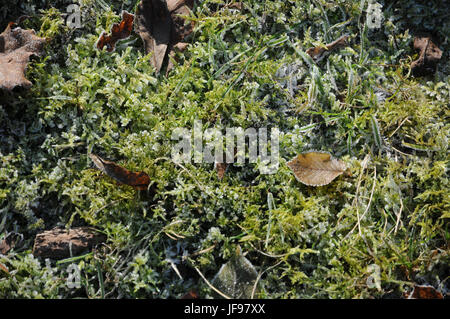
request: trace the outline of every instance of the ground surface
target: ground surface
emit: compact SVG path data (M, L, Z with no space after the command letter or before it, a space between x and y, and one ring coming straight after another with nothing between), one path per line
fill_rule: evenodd
M196 24L185 51L178 54L173 70L167 76L155 74L144 51L142 41L135 32L111 53L94 48L98 36L119 20L122 8L134 13L137 1L84 0L82 28L70 29L63 19L70 1L25 0L0 1L0 29L23 14L32 16L20 26L35 29L39 36L51 38L43 57L32 60L26 74L34 85L28 90L0 91L0 241L13 231L19 239L16 246L0 257L0 297L88 298L178 298L194 288L202 298L216 296L198 272L211 282L223 264L235 259L239 247L258 275L256 298L399 298L415 284L429 284L445 293L449 285L449 203L448 156L450 84L448 2L444 1L382 1L384 19L380 28L368 28L365 1L277 1L243 0L241 8L216 0L198 1L191 17ZM175 164L171 159L171 132L178 127L192 129L195 119L202 121L204 129L214 127L277 127L280 131L280 166L275 174L260 174L257 164L230 165L220 181L212 164ZM36 234L54 227L92 226L106 234L108 241L80 259L58 261L34 257L31 253ZM327 151L345 162L351 174L341 175L327 186L315 187L300 184L285 163L296 155L310 150ZM444 54L435 74L413 78L409 67L419 54L412 48L415 32L432 32ZM95 168L87 153L92 152L134 171L146 171L152 182L151 191L140 191L117 183ZM348 33L350 46L334 51L316 64L304 53L308 48L329 43ZM80 287L69 285L73 271L72 263L81 271ZM234 267L237 277L242 269Z

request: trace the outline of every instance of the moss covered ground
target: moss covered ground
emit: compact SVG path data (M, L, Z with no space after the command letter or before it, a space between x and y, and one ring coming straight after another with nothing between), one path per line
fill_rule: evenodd
M101 32L120 20L121 9L134 12L138 1L85 0L82 4L82 27L74 30L66 25L64 13L71 1L23 0L0 1L0 29L22 14L31 16L21 26L35 29L39 36L51 38L42 57L31 60L26 75L34 85L28 90L0 91L0 241L12 232L20 235L20 243L0 258L0 264L9 271L0 269L0 298L178 298L194 288L203 299L216 296L202 276L211 283L221 267L235 256L238 246L259 275L257 298L401 298L415 283L432 285L446 293L449 280L449 108L450 86L448 1L381 1L383 21L380 28L367 27L367 1L335 0L242 0L242 11L230 1L208 0L198 1L189 20L195 21L195 30L189 37L187 50L178 54L172 72L156 74L137 34L119 43L114 53L96 50L95 43ZM275 127L280 130L280 164L276 174L260 174L257 163L234 164L228 168L223 179L219 179L212 163L175 164L171 157L173 129L193 127L195 120L201 120L204 128L240 127L245 128ZM56 227L92 226L107 235L107 241L80 258L58 261L34 257L31 253L36 233ZM311 150L326 151L348 164L349 172L325 186L314 187L301 184L285 164L297 154ZM410 65L419 55L412 47L415 32L432 32L444 53L434 75L412 77ZM106 176L95 168L87 153L92 152L134 171L144 171L151 177L151 191L137 191ZM329 43L348 33L350 46L332 52L316 64L304 53L308 48ZM81 271L81 287L68 288L69 265L74 263Z

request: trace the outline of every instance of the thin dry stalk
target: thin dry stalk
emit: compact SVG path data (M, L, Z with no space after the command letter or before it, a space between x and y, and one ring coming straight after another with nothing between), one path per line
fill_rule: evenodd
M232 298L222 292L212 285L204 276L198 268L194 266L194 269L198 272L201 277L205 282L208 286L220 295L226 299L232 299Z

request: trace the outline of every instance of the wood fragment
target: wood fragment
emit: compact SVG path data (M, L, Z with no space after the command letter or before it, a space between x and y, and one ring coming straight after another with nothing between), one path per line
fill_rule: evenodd
M326 47L321 46L313 47L306 50L306 53L311 56L315 62L317 62L324 58L324 57L332 51L335 50L348 46L348 40L349 36L348 35L344 35L342 36L336 40L326 45L324 46Z
M67 230L60 228L55 228L41 233L36 236L32 253L36 257L48 258L58 260L76 256L92 249L96 245L105 241L106 240L106 236L89 227L80 227Z

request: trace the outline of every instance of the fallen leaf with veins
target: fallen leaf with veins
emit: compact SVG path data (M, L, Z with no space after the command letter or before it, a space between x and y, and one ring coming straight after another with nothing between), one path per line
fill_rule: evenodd
M96 47L101 51L106 45L106 50L109 52L113 52L115 49L116 43L121 40L128 38L131 34L133 27L134 19L134 15L127 12L128 11L122 10L122 22L113 24L110 31L110 35L105 32L102 33L96 43Z
M441 58L443 53L436 44L432 41L431 36L427 35L421 35L414 38L414 49L420 52L419 58L411 63L411 68L412 74L416 76L420 76L434 73L437 65Z
M186 36L192 33L194 22L186 24L183 16L188 16L193 7L194 0L159 0L142 0L137 7L136 16L136 31L140 36L144 43L144 49L147 54L152 53L151 63L159 73L167 56L174 58L176 50L181 51L185 49L187 45L183 43ZM171 59L169 58L167 69L167 74L173 66Z
M306 53L312 57L315 62L317 62L321 60L328 54L332 51L341 48L348 46L348 42L347 41L349 37L348 35L343 35L345 36L342 36L336 40L324 46L318 46L310 48L306 50Z
M228 262L222 265L219 271L213 279L212 283L217 289L233 299L248 299L252 298L253 292L258 292L260 288L257 284L258 274L255 268L252 264L242 253L240 247L238 247L236 255L232 257Z
M0 34L0 88L11 91L16 87L30 88L32 84L29 80L25 78L25 73L29 60L31 56L41 56L43 51L44 44L46 43L47 39L36 36L35 31L21 29L20 27L12 28L15 23L9 23L4 32Z
M132 172L125 168L116 164L115 162L109 161L103 159L97 155L91 153L89 156L92 160L98 169L107 175L119 182L119 183L131 186L138 190L147 190L150 183L150 179L148 175L144 172Z
M293 172L297 180L306 185L311 186L323 186L329 184L337 177L346 171L346 167L345 163L337 159L332 158L329 153L323 152L312 151L303 154L299 154L286 164Z

